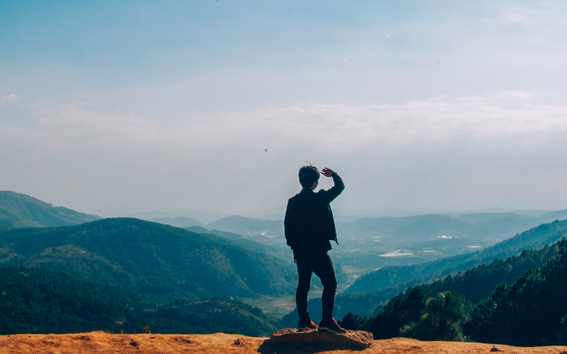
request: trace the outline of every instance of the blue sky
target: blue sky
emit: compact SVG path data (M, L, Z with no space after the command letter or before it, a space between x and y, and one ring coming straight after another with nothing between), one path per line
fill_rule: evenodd
M130 1L5 1L0 2L0 165L0 189L22 192L52 203L102 215L118 215L138 211L186 209L255 215L280 212L288 197L297 192L296 170L307 161L336 169L345 179L347 189L334 208L344 215L384 215L416 212L567 208L564 182L567 171L562 165L567 149L566 58L566 7L562 2L528 1Z

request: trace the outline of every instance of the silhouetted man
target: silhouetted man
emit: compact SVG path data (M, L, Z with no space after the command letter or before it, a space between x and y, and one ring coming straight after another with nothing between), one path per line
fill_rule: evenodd
M333 312L337 282L332 260L328 252L332 248L329 240L334 240L338 245L335 226L330 204L345 188L341 178L332 170L324 167L321 172L324 176L333 178L334 186L328 190L319 190L316 194L314 190L318 184L320 173L316 167L310 165L302 167L299 171L299 181L303 189L289 200L284 221L287 244L291 247L294 253L294 260L297 265L299 279L296 294L296 304L299 316L298 329L302 330L311 329L341 333L346 331L337 324L333 317ZM324 288L322 296L323 317L318 328L312 321L307 310L307 298L311 283L312 272L320 278Z

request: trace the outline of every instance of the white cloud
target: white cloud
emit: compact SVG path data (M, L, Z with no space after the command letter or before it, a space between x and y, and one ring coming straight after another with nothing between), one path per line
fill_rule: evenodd
M399 145L410 144L422 141L437 142L459 139L465 136L481 141L519 137L525 142L537 140L543 144L551 136L562 138L567 131L567 107L545 105L536 103L530 94L519 92L506 92L489 97L471 96L457 98L441 97L429 100L396 105L392 104L384 104L361 106L309 104L250 114L242 117L238 123L257 133L268 132L290 138L313 139L322 143L342 143L354 146L373 144L377 142ZM237 124L228 131L237 131ZM229 126L236 121L227 121Z
M0 96L0 105L2 104L15 103L20 101L22 97L23 96L21 96L14 94L10 94L8 95Z
M142 119L130 114L106 113L88 109L86 104L69 104L54 106L48 103L26 107L37 116L36 127L0 127L0 163L5 166L2 184L26 192L21 186L53 191L54 195L71 201L55 203L94 212L108 206L130 210L179 208L218 210L229 212L268 208L279 204L296 191L295 170L307 160L341 170L348 178L349 193L337 204L341 211L368 208L466 208L486 205L511 206L557 205L567 194L558 191L567 170L551 161L567 158L567 107L544 103L539 96L526 92L503 92L489 96L441 97L399 104L347 105L313 103L258 111L199 117L184 123ZM370 189L367 183L376 179L381 181ZM532 184L534 189L526 189L526 184Z
M245 112L202 117L183 123L174 123L161 120L140 119L130 114L104 113L87 109L85 104L66 104L48 108L34 109L38 119L38 125L34 128L0 128L0 134L7 138L14 134L20 139L28 138L37 141L49 142L48 146L63 148L121 147L128 148L150 147L166 144L174 148L196 145L205 147L244 146L262 141L267 137L284 146L302 143L347 145L353 148L377 144L399 146L423 142L435 144L461 139L465 136L480 142L513 138L516 144L547 143L553 138L561 140L567 132L567 107L539 103L537 96L526 92L508 91L489 96L439 97L422 101L413 101L401 104L347 105L314 103L252 112Z
M526 24L530 23L530 21L526 16L518 14L507 14L505 18L507 22L513 23L516 24Z

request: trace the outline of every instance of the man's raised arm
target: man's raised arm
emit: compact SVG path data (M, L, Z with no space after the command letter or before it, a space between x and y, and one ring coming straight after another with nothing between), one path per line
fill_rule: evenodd
M332 177L334 182L334 186L330 189L326 191L326 195L328 196L328 201L329 203L333 201L337 196L341 194L341 192L345 189L345 185L340 177L336 172L329 168L326 167L322 169L321 174L325 176L326 177Z

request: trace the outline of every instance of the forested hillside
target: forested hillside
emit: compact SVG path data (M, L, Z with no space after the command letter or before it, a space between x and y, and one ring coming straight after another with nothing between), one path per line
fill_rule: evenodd
M346 292L362 293L382 290L402 284L413 285L423 282L420 278L432 279L430 277L436 278L460 271L464 271L480 264L488 263L497 258L505 258L515 255L525 249L535 249L543 247L543 245L553 243L563 236L563 230L567 230L567 221L563 220L537 226L514 236L495 245L479 251L414 265L391 267L385 267L361 276Z
M497 260L490 264L477 267L457 276L451 276L439 281L410 288L394 298L375 316L366 319L350 313L341 320L342 325L350 329L363 329L372 331L376 340L400 336L407 332L401 331L425 318L427 298L450 293L453 299L456 294L469 303L463 308L468 315L464 316L465 322L462 326L463 334L470 340L488 343L496 343L520 346L537 346L567 343L567 303L564 298L567 291L567 240L562 239L552 246L547 246L538 251L524 251L521 255L504 260ZM444 313L449 319L453 313ZM519 277L516 275L525 270ZM494 287L501 280L500 284Z
M292 253L289 247L284 243L283 238L281 243L285 245L285 247L278 247L258 242L251 239L249 237L234 233L216 230L209 230L205 228L196 226L185 228L188 230L200 234L209 234L222 237L230 240L234 243L244 248L252 251L270 255L283 260L287 263L292 262Z
M527 272L514 283L510 285L504 284L497 287L490 297L475 306L471 314L471 319L464 327L464 332L477 341L509 344L519 346L536 346L563 343L567 343L567 302L565 298L567 291L567 242L564 238L558 243L556 254L541 267Z
M449 291L455 295L475 304L489 297L499 284L512 284L526 272L537 268L545 264L549 259L556 254L557 245L547 246L540 250L526 250L517 256L496 260L489 264L484 264L471 269L463 273L459 273L434 282L430 284L423 284L411 287L392 298L382 310L367 325L367 329L374 333L376 339L381 339L399 336L399 329L413 321L418 321L425 307L425 300L439 293ZM373 296L368 296L365 300L370 300Z
M64 272L94 282L119 286L131 291L164 299L182 298L195 299L217 295L252 297L263 295L279 296L293 294L296 274L291 265L271 256L244 249L231 241L217 236L193 233L187 230L130 218L108 219L67 227L11 230L0 234L0 266L25 266Z
M15 228L41 227L48 226L60 226L73 225L100 219L98 216L80 213L73 210L62 207L55 207L50 204L41 201L30 196L9 191L0 191L0 231Z
M251 336L264 336L275 330L274 326L259 309L228 298L216 298L212 300L194 302L174 301L165 305L157 303L146 297L126 291L117 287L87 282L66 274L22 267L14 268L0 268L0 334L35 333L72 333L102 330L114 333L143 333L144 328L154 333L197 333L236 332Z

